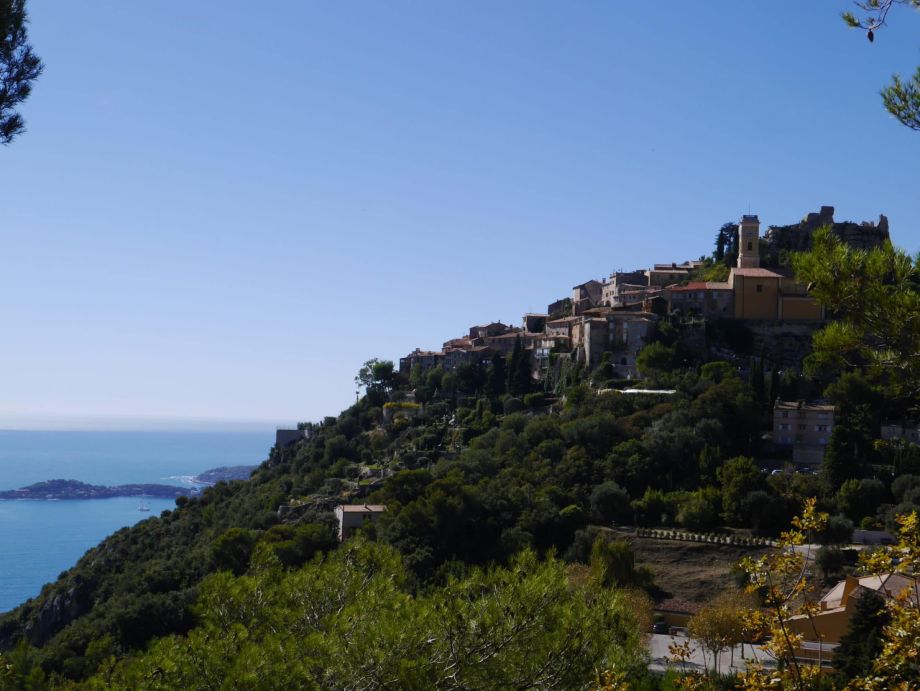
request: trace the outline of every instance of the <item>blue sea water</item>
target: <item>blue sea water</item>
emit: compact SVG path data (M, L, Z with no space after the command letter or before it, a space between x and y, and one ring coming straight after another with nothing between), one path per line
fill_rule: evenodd
M48 479L74 479L93 484L110 485L133 483L187 484L191 476L217 466L256 465L266 458L273 440L270 430L263 432L100 432L0 431L0 490L14 489ZM173 500L126 498L56 501L0 500L0 612L6 611L39 593L43 585L74 564L85 551L116 530L175 507ZM149 513L138 510L141 503L149 507Z

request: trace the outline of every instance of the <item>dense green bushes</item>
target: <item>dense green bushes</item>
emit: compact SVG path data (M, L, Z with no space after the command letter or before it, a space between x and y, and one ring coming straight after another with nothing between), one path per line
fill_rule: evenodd
M356 540L325 559L291 572L264 554L252 574L236 578L226 572L209 577L202 583L198 624L187 636L162 638L145 653L104 669L87 684L91 688L244 688L277 689L306 688L579 688L592 681L598 669L616 668L641 679L644 675L643 618L627 593L606 587L595 578L573 580L558 559L538 560L532 551L518 555L508 569L474 570L422 595L409 596L407 575L397 553L389 548Z

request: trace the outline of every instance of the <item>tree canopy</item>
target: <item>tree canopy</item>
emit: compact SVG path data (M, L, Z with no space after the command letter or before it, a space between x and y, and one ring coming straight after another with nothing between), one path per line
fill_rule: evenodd
M591 579L576 581L556 558L540 561L532 551L525 551L507 568L475 569L465 576L449 579L445 587L411 597L406 570L395 550L358 539L322 560L289 572L268 556L249 574L237 578L226 572L211 576L202 584L198 625L185 636L162 638L143 654L103 668L88 684L90 688L400 688L404 689L523 688L583 688L593 679L597 669L614 668L643 676L645 663L637 605L625 591L607 588Z
M24 130L24 120L15 108L30 95L33 81L41 74L43 66L39 58L35 55L29 42L26 28L27 18L25 7L25 0L0 0L0 143L8 144Z
M892 83L881 91L884 106L900 122L911 129L920 131L920 66L908 80L896 75L892 76ZM875 32L886 25L889 12L896 5L904 5L920 10L920 0L866 0L866 2L855 2L856 6L861 10L861 17L851 12L843 12L843 19L850 27L865 30L869 41L874 42Z
M848 369L865 367L909 395L920 395L920 272L915 262L907 253L892 246L890 242L871 250L855 249L842 242L832 234L828 227L815 232L812 251L795 255L793 262L797 278L808 285L810 293L836 318L814 336L813 353L805 363L811 374L832 377Z

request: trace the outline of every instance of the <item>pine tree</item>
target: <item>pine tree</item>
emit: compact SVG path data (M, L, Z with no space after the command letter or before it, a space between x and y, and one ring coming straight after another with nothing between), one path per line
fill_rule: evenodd
M2 0L0 4L0 76L0 143L7 144L25 128L22 116L15 110L16 106L27 98L31 91L32 82L41 74L43 66L40 60L32 51L26 31L27 15L25 9L25 0Z

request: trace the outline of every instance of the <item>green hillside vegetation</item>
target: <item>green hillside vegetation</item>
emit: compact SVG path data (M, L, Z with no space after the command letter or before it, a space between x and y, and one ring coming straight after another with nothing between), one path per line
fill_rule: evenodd
M207 577L200 589L197 626L186 635L160 639L144 654L103 670L89 688L169 689L198 688L212 679L216 688L229 679L233 688L283 689L306 688L577 688L599 668L626 669L640 678L645 673L638 611L629 592L607 588L589 576L577 581L558 559L538 560L533 551L521 552L506 569L473 570L463 577L450 577L443 587L412 595L411 578L394 548L358 539L299 570L287 570L269 553L260 553L250 574L238 578L224 572Z
M819 335L804 373L767 377L756 361L745 369L726 362L693 362L682 352L679 329L666 327L639 360L649 388L675 389L674 395L630 395L607 389L609 373L574 368L550 391L521 378L520 350L487 366L413 372L403 379L387 361L370 360L358 375L368 394L337 417L307 426L311 437L287 449L274 448L249 481L220 482L196 498L178 498L174 509L110 536L31 600L0 619L3 683L14 689L84 681L99 688L222 688L221 679L239 679L236 688L349 687L485 687L497 679L516 687L585 685L599 668L634 669L641 663L639 600L630 588L655 592L654 575L635 566L629 549L601 529L612 524L682 527L694 531L742 530L772 536L785 528L808 496L832 516L828 543L858 526L882 527L920 503L920 454L917 447L877 441L879 420L905 415L916 403L915 370L897 367L897 357L872 356L876 341L859 342L846 327L833 325ZM768 473L784 461L762 437L774 397L809 390L823 392L838 405L838 419L822 474ZM844 257L833 239L817 239L815 250L796 267L821 291L836 275L818 275L823 253L835 253L836 267L864 268L864 280L887 286L879 295L918 290L912 263L907 278L874 269L892 264L871 258L892 248ZM359 539L337 546L332 511L336 503L358 501L387 505L387 513ZM864 328L855 299L832 304L840 323ZM915 347L908 334L885 351ZM368 470L388 473L382 482L368 482ZM833 339L850 334L847 350ZM831 358L831 347L849 359Z

